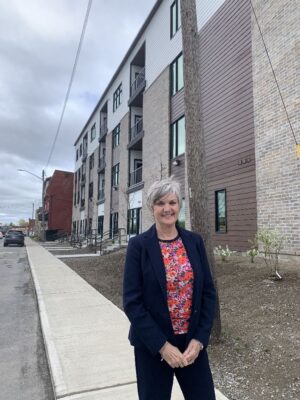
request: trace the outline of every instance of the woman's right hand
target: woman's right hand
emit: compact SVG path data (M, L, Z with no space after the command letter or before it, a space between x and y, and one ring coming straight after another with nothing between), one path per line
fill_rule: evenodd
M166 342L159 352L160 353L162 357L162 361L164 360L171 366L169 367L176 368L180 367L182 368L188 365L188 363L186 359L177 347L174 346L168 342Z

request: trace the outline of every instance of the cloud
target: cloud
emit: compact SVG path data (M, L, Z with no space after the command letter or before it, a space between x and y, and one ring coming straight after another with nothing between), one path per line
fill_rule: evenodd
M41 186L39 180L29 174L17 172L19 167L40 175L46 164L57 128L78 45L87 5L87 0L70 1L66 0L27 0L26 4L21 0L12 0L8 2L0 1L0 27L2 33L0 39L0 222L16 222L21 218L31 217L32 203L41 202ZM47 173L51 175L54 169L74 170L74 142L155 2L156 1L118 0L99 0L93 2L77 69L61 130Z

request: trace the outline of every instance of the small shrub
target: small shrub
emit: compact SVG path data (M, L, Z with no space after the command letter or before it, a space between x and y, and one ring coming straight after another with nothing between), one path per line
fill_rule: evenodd
M265 263L267 267L271 269L271 276L281 280L282 278L279 272L279 254L283 246L285 240L284 236L281 235L274 231L269 230L265 229L266 230L259 230L256 235L256 240L258 244L261 244L262 249Z
M250 257L251 264L252 263L254 263L255 257L258 256L259 252L257 248L254 247L254 248L249 249L246 253L246 255Z
M236 252L229 249L228 245L224 248L223 249L221 245L214 247L214 254L215 254L221 257L222 261L226 261L226 259L235 253L237 253Z

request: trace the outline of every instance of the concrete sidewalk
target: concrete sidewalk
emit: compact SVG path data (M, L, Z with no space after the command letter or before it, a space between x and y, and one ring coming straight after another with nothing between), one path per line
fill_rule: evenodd
M109 301L61 261L51 254L44 248L29 238L26 238L27 251L36 290L42 328L56 399L73 400L137 400L136 380L134 367L133 350L129 343L127 338L129 323L124 313ZM184 400L176 381L171 400ZM227 400L221 393L217 391L217 400Z

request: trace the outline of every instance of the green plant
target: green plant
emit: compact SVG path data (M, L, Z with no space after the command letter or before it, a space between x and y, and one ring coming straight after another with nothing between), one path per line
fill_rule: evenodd
M224 249L221 245L214 247L214 254L215 254L221 257L222 261L226 261L226 259L236 252L229 249L228 244Z
M255 257L258 256L259 252L257 248L254 247L254 248L249 249L246 253L246 255L250 257L251 263L254 263Z
M275 231L265 229L258 231L255 238L258 244L260 244L262 248L264 259L266 265L271 271L271 276L281 281L282 277L279 272L279 254L283 246L285 240L284 236L279 234Z

